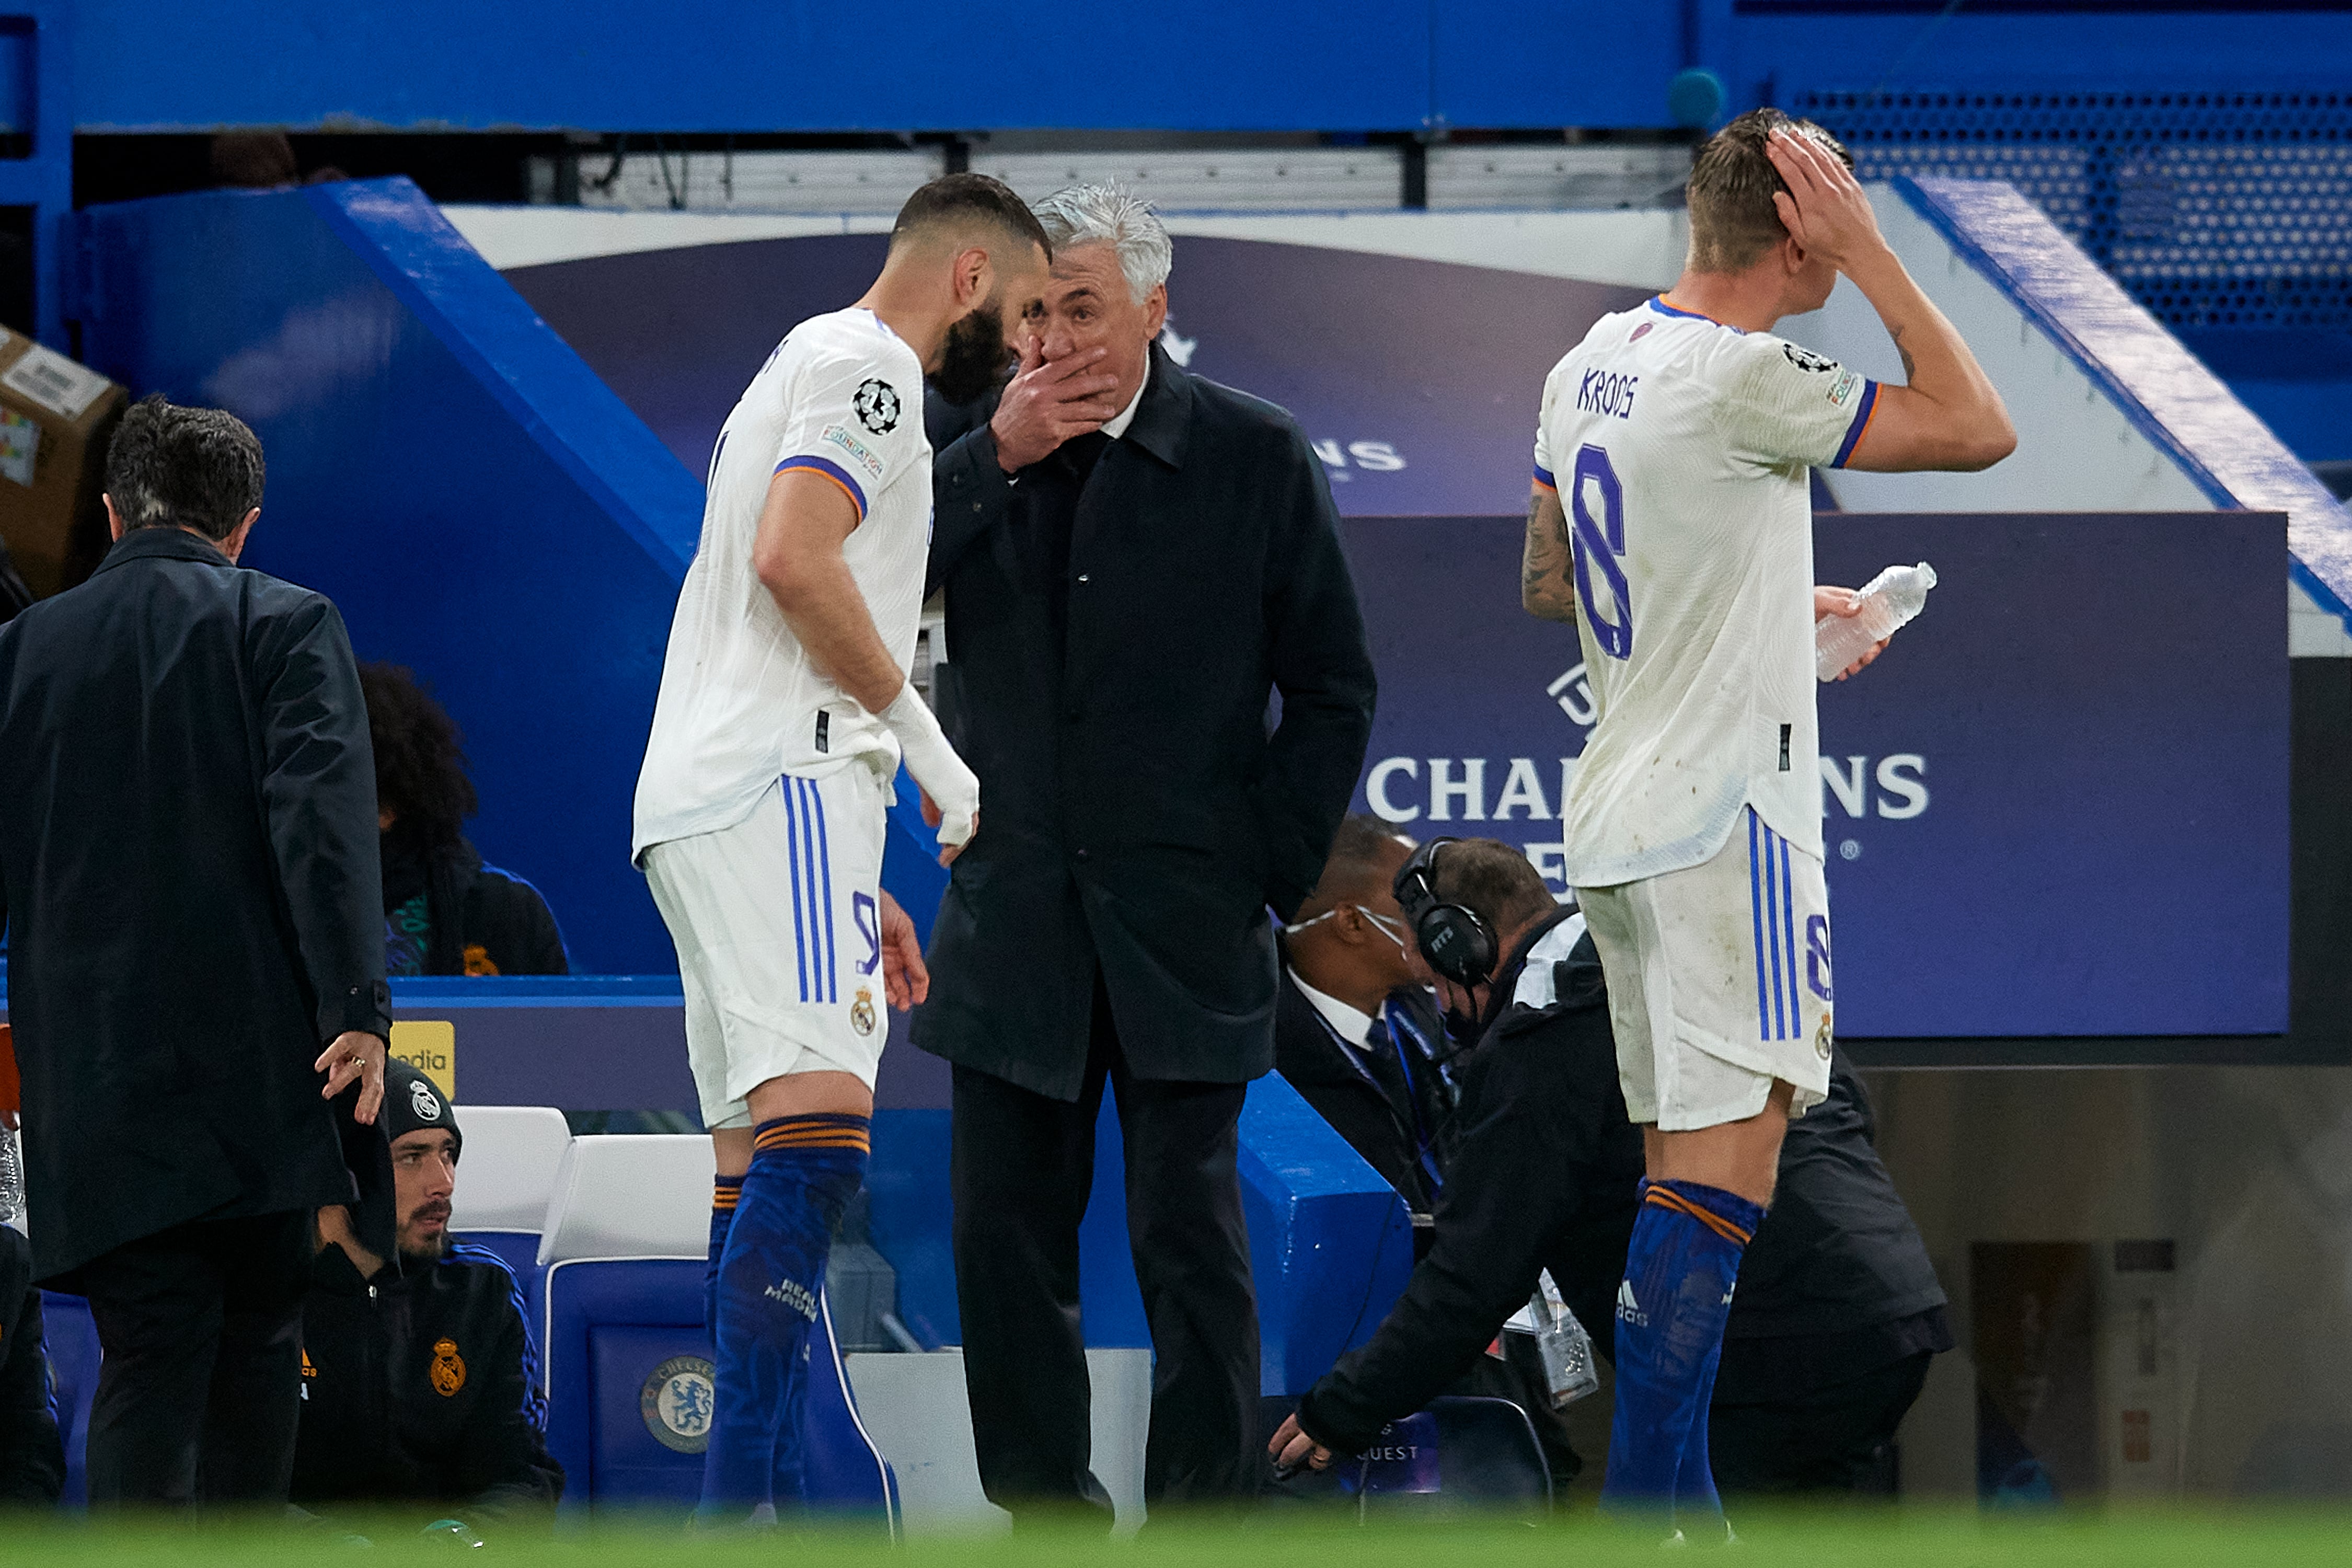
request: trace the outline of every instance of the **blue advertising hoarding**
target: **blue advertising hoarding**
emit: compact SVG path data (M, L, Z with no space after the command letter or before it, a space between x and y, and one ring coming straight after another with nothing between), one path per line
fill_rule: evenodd
M2286 1029L2288 875L2284 523L2275 514L1822 517L1816 530L1821 580L1859 585L1892 562L1931 561L1942 576L1927 612L1862 679L1822 691L1824 803L1843 1035L1875 1039L2276 1035ZM1168 343L1193 371L1276 401L1295 412L1329 473L1375 647L1381 698L1358 809L1377 809L1415 835L1488 833L1523 846L1560 889L1557 819L1562 787L1592 716L1572 631L1526 617L1517 605L1517 555L1524 507L1538 395L1549 365L1601 316L1647 297L1622 286L1297 245L1184 236L1178 240ZM883 255L880 236L771 239L586 258L509 271L507 278L694 472L743 384L790 322L856 298Z
M1869 671L1820 690L1824 817L1841 1035L1855 1037L2271 1035L2286 1029L2288 989L2288 674L2284 631L2284 519L2276 513L1822 516L1815 525L1819 580L1858 586L1888 563L1929 561L1941 578L1924 612ZM1594 717L1574 629L1526 616L1517 604L1521 520L1510 518L1351 519L1345 532L1380 669L1380 706L1357 804L1415 836L1494 837L1521 846L1560 890L1559 800Z

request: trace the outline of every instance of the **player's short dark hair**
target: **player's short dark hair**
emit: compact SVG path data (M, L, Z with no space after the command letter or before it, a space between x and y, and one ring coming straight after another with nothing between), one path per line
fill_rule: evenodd
M150 395L128 409L110 439L103 486L125 528L188 527L216 542L226 540L263 499L265 469L261 445L250 427L222 409L172 405L159 395Z
M1400 857L1411 848L1395 826L1366 814L1351 814L1342 819L1315 890L1293 917L1298 921L1321 914L1344 902L1360 902L1390 887Z
M962 226L978 225L992 227L1008 238L1034 245L1050 259L1053 247L1042 224L1025 203L1004 183L982 174L965 172L940 176L919 188L902 206L891 230L890 246L895 250L904 240Z
M1740 272L1788 235L1772 198L1788 189L1766 153L1772 132L1784 127L1809 137L1832 152L1851 168L1854 163L1849 151L1819 124L1765 107L1738 116L1716 133L1699 152L1686 192L1691 233L1689 263L1693 271L1711 273Z
M1440 900L1465 907L1479 917L1497 937L1532 921L1549 915L1558 906L1545 879L1519 848L1492 838L1471 838L1444 845L1435 856L1431 880L1432 890Z
M391 810L417 835L425 849L438 849L456 844L464 821L478 809L478 795L467 774L460 731L451 716L417 683L411 669L388 663L366 663L358 668L373 752L379 805Z

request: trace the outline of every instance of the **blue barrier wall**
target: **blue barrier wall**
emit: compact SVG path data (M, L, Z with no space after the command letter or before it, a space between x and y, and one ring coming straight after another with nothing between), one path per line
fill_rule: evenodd
M676 973L675 954L628 852L633 795L678 587L698 537L703 486L404 177L267 193L221 192L92 208L78 216L82 251L91 260L77 302L87 361L134 390L227 406L256 427L271 464L266 506L245 562L330 595L346 616L359 657L410 665L463 727L483 809L470 830L486 858L539 885L562 921L576 970L596 973ZM926 934L944 879L908 788L893 817L885 876Z
M2162 0L1990 0L1960 7L1929 0L1318 0L1171 7L1113 0L1084 7L980 8L915 0L890 12L886 44L862 14L777 0L519 0L395 5L381 0L237 0L195 8L147 0L81 0L74 80L76 122L84 129L203 129L225 124L479 129L522 126L652 132L1036 127L1357 131L1453 126L1668 126L1667 81L1685 64L1705 64L1727 83L1732 110L1808 89L2332 89L2352 48L2352 14L2330 5L2191 10Z
M84 252L98 259L80 307L88 361L135 391L225 405L255 426L270 463L267 500L246 562L329 594L344 612L359 656L411 665L463 726L483 806L472 832L488 858L528 877L548 895L583 971L675 971L675 957L628 852L631 800L678 584L698 532L702 487L403 178L266 194L215 193L90 209L80 216Z

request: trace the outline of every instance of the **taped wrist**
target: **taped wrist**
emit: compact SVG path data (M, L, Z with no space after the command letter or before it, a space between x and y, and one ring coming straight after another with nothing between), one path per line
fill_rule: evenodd
M909 682L879 716L898 739L904 765L941 812L940 839L945 845L958 845L969 839L979 800L978 778L951 747L928 705Z

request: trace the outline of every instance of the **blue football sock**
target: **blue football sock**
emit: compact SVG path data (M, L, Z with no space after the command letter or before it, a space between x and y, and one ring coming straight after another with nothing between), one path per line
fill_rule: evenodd
M1709 1412L1721 1352L1721 1341L1706 1360L1675 1483L1675 1510L1680 1528L1699 1531L1712 1542L1726 1527L1721 1501L1712 1474L1708 1443Z
M864 1179L870 1141L868 1118L844 1114L813 1114L763 1121L756 1131L754 1150L719 1265L716 1309L716 1412L705 1468L701 1516L713 1522L739 1523L796 1509L803 1501L801 1416L805 1399L806 1368L834 1224Z
M1699 1525L1720 1516L1706 1452L1704 1416L1742 1254L1765 1210L1734 1194L1689 1181L1644 1181L1618 1302L1615 1330L1616 1396L1603 1506L1620 1513L1670 1512L1681 1504Z
M728 1235L740 1201L743 1176L714 1176L714 1194L707 1260L704 1297L706 1337L715 1348L719 1272Z

